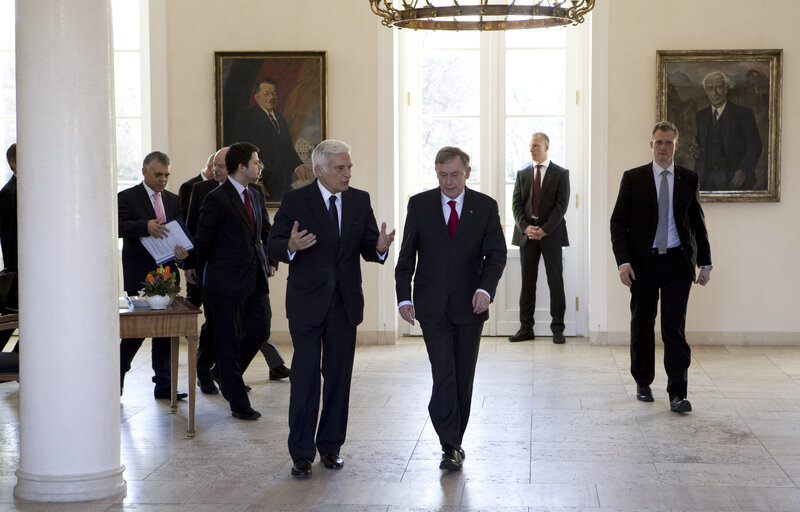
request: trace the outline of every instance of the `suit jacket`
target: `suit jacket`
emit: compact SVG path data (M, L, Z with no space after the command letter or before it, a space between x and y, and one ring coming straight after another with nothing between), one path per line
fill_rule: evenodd
M488 312L478 315L472 312L472 297L477 289L487 290L492 300L505 266L507 253L496 201L485 194L466 189L463 206L455 236L450 238L443 214L440 189L436 188L412 196L409 201L401 248L395 272L397 302L412 300L412 275L414 279L413 300L416 317L422 323L437 323L446 318L456 324L467 324L485 321L488 317Z
M314 326L323 324L335 290L338 285L349 324L354 327L363 321L364 300L362 286L360 259L383 263L376 251L379 233L368 193L351 187L344 191L341 196L342 205L340 214L341 236L337 243L335 231L316 179L309 185L284 193L268 242L268 255L289 264L286 297L286 313L288 319ZM316 245L296 253L290 262L288 252L288 241L294 221L299 221L299 230L306 230L316 235Z
M16 176L12 176L5 186L0 191L0 247L2 247L3 259L5 269L15 272L18 272L18 238L17 215L17 181Z
M270 231L270 225L262 190L256 185L250 184L247 188L250 195L255 217L255 229L251 226L251 221L237 190L229 179L207 194L200 209L195 241L195 254L199 285L205 293L229 297L246 297L259 292L268 293L268 264L264 246ZM256 287L263 280L264 289L260 290Z
M270 202L279 202L284 192L290 189L295 168L303 163L293 146L288 125L280 113L274 111L281 132L277 131L266 112L260 106L256 105L244 111L237 119L234 133L236 141L247 141L256 145L259 149L259 156L264 165L261 178L268 192L266 200Z
M728 101L724 110L718 121L718 125L720 129L725 163L724 189L725 191L736 170L742 169L747 177L740 189L751 189L755 182L755 169L762 151L762 144L753 112L750 108L740 106ZM712 125L712 114L711 105L698 111L696 115L696 127L697 131L696 140L700 155L695 162L695 170L700 176L702 190L719 190L719 187L712 185L713 180L709 173L718 172L708 167L709 135Z
M651 162L640 167L626 171L622 177L619 194L610 220L611 240L617 264L630 263L637 275L644 275L649 269L650 256L658 224L658 200ZM681 248L686 264L687 275L695 280L695 266L711 265L710 247L699 195L698 174L680 166L675 166L675 171L672 206L674 219L681 244Z
M182 183L179 189L179 196L181 205L182 219L187 220L190 202L193 185L203 180L202 176L198 174Z
M130 295L137 295L148 272L155 270L158 265L150 254L141 243L140 238L149 236L147 229L147 221L157 218L152 202L142 182L140 184L122 191L118 193L118 236L123 239L122 258L124 289ZM181 217L180 198L175 194L165 190L161 194L165 215L167 222L177 219ZM175 270L175 260L164 263ZM179 275L176 271L176 278L179 283Z
M569 171L550 161L542 179L539 204L539 225L548 236L539 241L540 245L545 248L551 248L569 246L568 236L564 217L568 207L570 192ZM518 171L512 197L512 211L515 221L515 225L512 237L512 244L518 246L524 245L530 240L522 234L526 228L532 224L532 193L535 176L535 167L533 163L523 169Z

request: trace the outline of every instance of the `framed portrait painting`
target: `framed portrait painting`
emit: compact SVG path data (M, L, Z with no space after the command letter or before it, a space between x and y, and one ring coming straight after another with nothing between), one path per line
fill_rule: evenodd
M269 207L276 209L284 192L311 182L313 178L311 155L313 148L327 136L326 51L306 51L302 52L215 52L216 114L216 140L218 148L246 140L259 148L259 156L264 165L261 180Z
M675 158L676 163L695 170L700 178L701 199L712 202L767 202L780 200L780 134L782 63L782 50L721 50L687 51L657 51L657 119L675 122L680 132L679 143Z

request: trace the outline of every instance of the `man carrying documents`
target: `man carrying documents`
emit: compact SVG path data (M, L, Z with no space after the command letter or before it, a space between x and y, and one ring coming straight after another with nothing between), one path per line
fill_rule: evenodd
M184 233L179 233L179 226L173 222L173 231L165 225L181 216L180 198L175 194L164 190L170 174L170 159L165 153L154 151L145 157L142 170L143 182L118 193L118 235L123 239L122 258L124 289L129 296L137 296L147 273L155 269L161 263L175 269L175 259L185 259L189 254L184 246L175 244L171 248L172 256L166 260L159 256L159 263L143 244L144 238L154 251L164 250L164 243L149 244L150 241L187 240ZM156 399L170 399L170 338L152 338L152 365L155 375L152 380L155 384L154 395ZM120 350L120 376L121 394L125 375L130 368L131 363L144 338L121 339ZM187 397L186 393L178 393L178 399Z

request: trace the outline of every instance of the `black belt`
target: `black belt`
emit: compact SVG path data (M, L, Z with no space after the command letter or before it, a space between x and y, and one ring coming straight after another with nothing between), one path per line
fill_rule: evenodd
M662 252L656 248L652 248L650 252L650 256L661 256L665 255L678 253L682 251L681 246L676 246L678 247L668 248Z

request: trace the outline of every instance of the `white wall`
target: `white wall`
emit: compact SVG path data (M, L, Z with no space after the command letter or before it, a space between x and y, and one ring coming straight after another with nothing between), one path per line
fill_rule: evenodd
M364 0L342 0L334 2L322 2L314 0L225 0L170 0L166 3L169 130L169 151L173 165L169 188L176 192L180 183L204 167L207 156L215 149L215 110L214 51L327 51L328 137L346 141L351 146L354 166L352 186L370 191L377 218L379 209L376 205L378 194L378 73L376 52L379 21ZM378 296L378 272L392 272L391 262L384 266L364 263L365 320L360 329L359 339L372 337L378 329L378 304L373 298ZM279 340L288 329L284 307L286 268L283 264L270 284L273 312L273 328ZM379 292L393 300L394 293L391 287Z
M605 123L608 141L607 148L592 148L607 153L607 179L606 214L612 210L623 171L651 160L648 143L650 129L655 121L656 73L656 51L691 49L783 49L783 113L795 112L798 71L800 67L800 40L796 36L796 22L800 7L794 0L757 2L757 7L776 15L753 13L754 3L743 0L674 0L670 2L643 2L639 0L615 0L609 5L608 50L608 94L594 99L607 102L609 113ZM705 203L704 208L710 237L714 267L711 283L706 287L692 287L686 329L694 333L690 340L756 343L800 342L800 317L794 293L800 283L796 262L800 246L797 221L800 217L799 180L792 163L800 159L800 147L793 143L800 124L795 116L782 116L781 152L781 201L777 203ZM594 290L594 297L606 298L607 318L594 318L589 325L606 326L611 338L627 338L630 315L628 290L619 283L609 244L600 244L608 261L607 289L605 293ZM608 240L608 218L592 219L592 238ZM595 180L605 177L592 174Z

